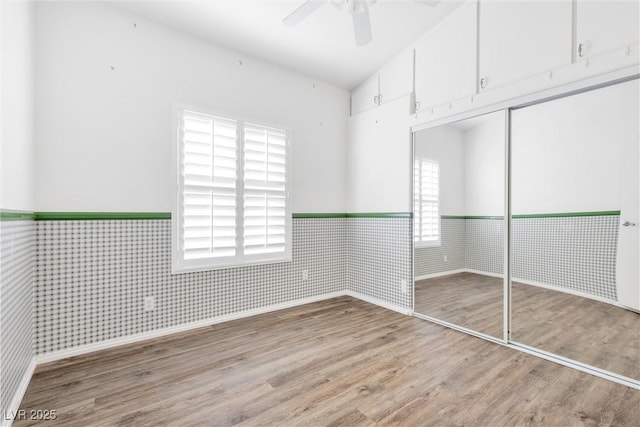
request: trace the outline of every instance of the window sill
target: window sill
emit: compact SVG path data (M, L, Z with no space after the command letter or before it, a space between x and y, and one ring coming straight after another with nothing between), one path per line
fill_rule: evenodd
M418 249L419 248L435 248L440 247L442 246L440 241L436 241L438 242L428 243L420 242L422 243L415 243L414 241L414 248Z
M188 266L172 265L171 275L175 275L187 273L201 272L219 270L249 267L261 265L275 264L292 262L292 257L289 255L282 258L257 260L243 263L223 264L207 266L197 265Z

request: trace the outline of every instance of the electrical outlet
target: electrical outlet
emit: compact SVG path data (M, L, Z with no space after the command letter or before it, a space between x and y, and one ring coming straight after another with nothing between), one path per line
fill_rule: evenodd
M401 283L401 290L403 294L406 294L407 292L407 282L406 280L402 280Z
M309 276L308 275L308 270L303 270L302 273L302 279L303 281L308 280Z
M155 298L151 296L152 297L144 297L144 310L145 312L154 311L155 309Z
M444 255L443 258L443 262L448 262L448 255Z

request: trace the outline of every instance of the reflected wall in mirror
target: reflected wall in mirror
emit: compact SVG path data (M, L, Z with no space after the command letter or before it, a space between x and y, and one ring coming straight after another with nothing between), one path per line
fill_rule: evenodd
M511 112L512 216L512 310L511 337L514 341L603 369L630 378L640 379L640 314L632 310L640 310L639 257L638 241L640 192L639 173L639 90L638 79L515 110Z
M494 113L420 131L414 134L414 236L415 312L498 338L503 338L503 312L504 214L505 112Z

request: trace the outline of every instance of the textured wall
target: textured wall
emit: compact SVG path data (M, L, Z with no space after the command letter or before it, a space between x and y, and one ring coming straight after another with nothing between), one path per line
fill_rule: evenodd
M465 219L465 268L495 274L502 274L504 265L504 224L502 219L474 219Z
M514 220L512 244L513 250L513 278L555 286L567 290L585 293L594 296L616 301L617 295L615 280L616 272L616 257L619 222L619 216L597 216L554 218L526 218Z
M38 221L35 309L36 313L36 353L40 354L236 313L346 290L346 218L325 218L321 219L293 219L293 262L171 275L171 259L170 220ZM152 312L143 312L144 296L156 296L156 309ZM302 272L307 269L309 280L302 281Z
M451 219L441 218L441 246L433 247L421 247L415 248L415 276L422 276L440 272L460 269L465 268L465 253L466 239L465 228L466 220L462 218ZM447 262L444 261L444 255L447 255Z
M374 298L390 305L409 310L413 309L411 234L412 232L411 218L348 218L347 234L348 254L349 258L348 267L348 290L369 297ZM407 286L406 292L402 292L401 285L402 280L406 280Z
M36 226L33 221L0 221L0 340L1 344L0 349L0 407L3 419L34 354L33 345L33 271L35 256L35 246Z

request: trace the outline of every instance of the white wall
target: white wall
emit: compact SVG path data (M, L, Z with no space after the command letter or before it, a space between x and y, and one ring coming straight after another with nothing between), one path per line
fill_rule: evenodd
M398 99L349 118L348 173L347 181L348 191L348 203L347 207L349 212L408 212L412 211L410 191L412 175L411 140L408 111L409 100L407 96Z
M505 121L503 112L497 112L472 119L474 126L464 131L465 207L465 215L474 216L504 216L504 183L505 175L504 171L505 155Z
M49 2L38 4L36 9L38 69L36 74L37 114L36 198L38 211L170 211L175 187L170 160L173 140L171 109L175 102L207 107L219 113L291 128L293 137L293 212L344 212L346 205L346 131L350 95L343 90L235 52L219 48L100 3L79 3Z
M463 132L451 126L445 126L425 130L415 133L415 139L414 156L426 158L439 161L440 175L440 215L465 215L464 207L465 203L465 161L463 137Z
M0 146L0 208L4 209L34 211L34 158L35 154L34 133L34 8L32 3L24 2L0 2L0 11L2 27L0 60L1 64L1 134L2 142Z
M637 137L639 125L638 100L639 84L637 80L514 111L512 115L512 209L514 214L520 214L619 210L621 205L621 189L629 183L621 166L623 157L633 152L632 146L638 144Z

